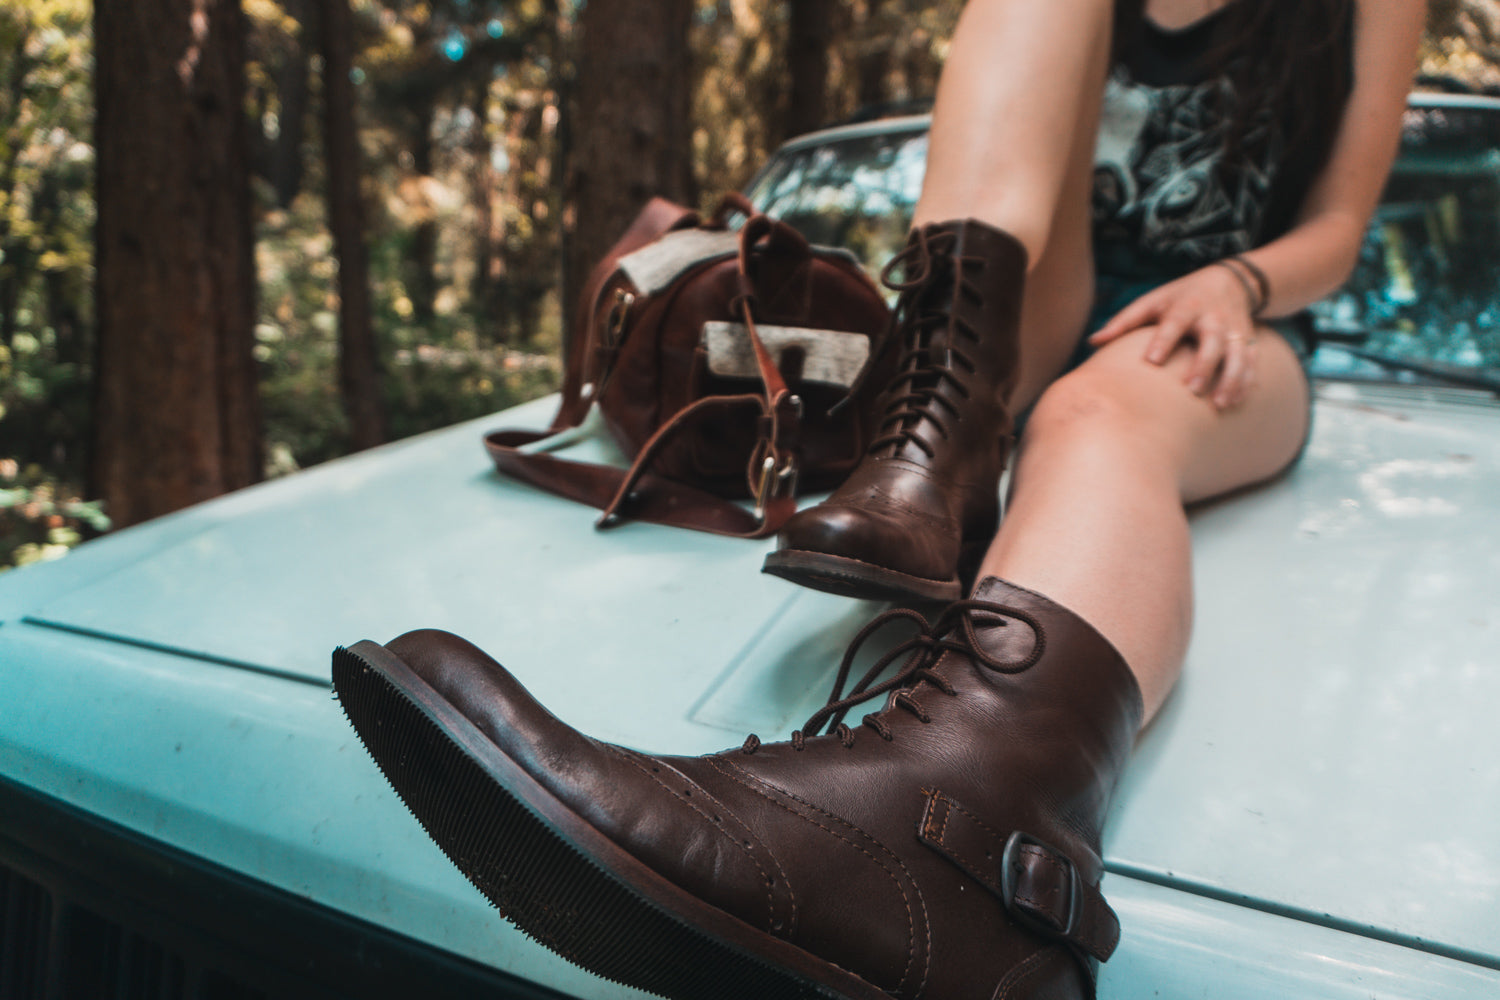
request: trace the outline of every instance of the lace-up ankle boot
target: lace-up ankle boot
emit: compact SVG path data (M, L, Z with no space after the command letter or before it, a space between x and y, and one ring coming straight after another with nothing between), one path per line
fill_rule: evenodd
M413 632L383 646L366 641L334 654L334 687L350 720L393 786L446 853L507 918L550 949L603 977L679 1000L778 1000L802 997L900 1000L1060 1000L1093 996L1093 972L1117 947L1119 924L1101 894L1100 826L1142 716L1140 691L1121 657L1091 626L1045 597L990 578L931 627L914 611L887 611L855 641L896 618L916 621L919 633L893 647L846 695L854 648L846 655L831 699L789 742L763 744L753 735L739 748L700 758L655 756L590 739L547 714L497 662L463 640L442 632ZM883 707L853 727L843 720L852 707L884 695ZM900 663L891 679L875 682L884 667Z
M779 547L765 559L764 571L823 591L876 599L957 600L998 526L999 489L1012 423L1006 404L1018 371L1018 327L1026 264L1026 249L1010 235L972 219L918 227L883 276L888 286L900 291L895 337L902 352L896 375L882 397L882 420L868 451L849 479L823 503L794 515L781 530Z

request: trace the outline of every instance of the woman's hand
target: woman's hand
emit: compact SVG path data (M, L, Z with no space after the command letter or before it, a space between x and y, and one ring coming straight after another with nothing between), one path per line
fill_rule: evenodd
M1218 410L1226 410L1238 405L1254 382L1256 330L1246 287L1226 266L1207 266L1148 292L1120 311L1088 340L1095 348L1139 328L1155 326L1144 353L1145 361L1162 366L1182 341L1192 341L1196 352L1183 380L1194 394L1209 397Z

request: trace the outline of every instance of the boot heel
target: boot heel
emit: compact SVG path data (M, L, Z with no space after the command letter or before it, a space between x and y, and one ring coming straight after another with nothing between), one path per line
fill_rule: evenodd
M949 602L960 599L965 591L957 575L950 580L930 580L855 559L826 553L788 549L780 549L767 554L761 572L782 578L806 587L837 595L859 599L907 604L914 602Z

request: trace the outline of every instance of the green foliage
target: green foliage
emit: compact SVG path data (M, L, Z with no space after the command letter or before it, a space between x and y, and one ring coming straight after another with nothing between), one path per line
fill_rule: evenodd
M0 454L18 455L23 461L64 465L60 472L80 473L81 441L86 431L85 397L91 304L93 203L91 198L93 153L86 140L91 128L89 5L81 0L29 0L0 7L0 353Z
M788 101L785 56L788 28L788 4L782 0L698 0L698 37L695 42L701 84L695 89L695 170L701 189L711 197L725 190L742 188L775 147L788 138L781 125ZM829 52L828 85L829 124L849 118L869 106L931 99L953 26L963 5L959 0L850 0L835 5L837 42Z
M561 206L556 176L558 101L551 59L558 22L551 3L356 2L359 47L355 59L375 328L384 363L382 378L389 430L397 438L499 409L555 388L560 324L555 290ZM337 386L337 263L327 231L317 100L300 102L288 90L290 60L309 60L309 33L272 0L255 0L246 7L252 18L251 106L265 149L295 130L286 109L304 106L305 179L300 193L286 206L275 207L274 177L263 184L257 255L261 282L256 354L260 361L269 473L279 475L346 452L348 431Z
M554 387L565 310L557 289L560 250L569 210L562 196L567 143L567 105L578 0L352 0L357 23L355 66L376 330L384 360L383 391L391 433L400 436L490 412ZM0 457L0 562L50 556L107 525L97 506L82 501L93 348L91 8L90 0L11 0L0 6ZM345 418L337 387L337 265L326 226L316 31L299 21L317 6L280 0L239 0L249 23L246 111L252 125L260 284L256 335L270 475L293 471L347 450ZM783 136L788 0L697 0L694 171L706 198L742 185ZM828 79L830 117L845 118L867 103L930 97L961 0L850 0L838 4ZM1500 17L1492 0L1445 0L1434 4L1425 68L1493 83L1500 74Z
M36 465L22 467L14 458L0 459L0 571L15 566L57 558L79 542L108 530L109 522L98 504L82 501L73 485L55 479L50 472Z

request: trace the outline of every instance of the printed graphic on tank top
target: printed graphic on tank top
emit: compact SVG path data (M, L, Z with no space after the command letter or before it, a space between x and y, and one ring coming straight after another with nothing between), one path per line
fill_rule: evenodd
M1100 272L1135 277L1176 276L1219 258L1249 250L1260 242L1282 150L1281 132L1268 111L1253 118L1232 162L1226 162L1224 108L1234 101L1230 82L1203 71L1204 55L1213 49L1221 17L1213 13L1181 30L1165 30L1148 21L1113 69L1105 89L1095 161L1093 211L1096 262Z

